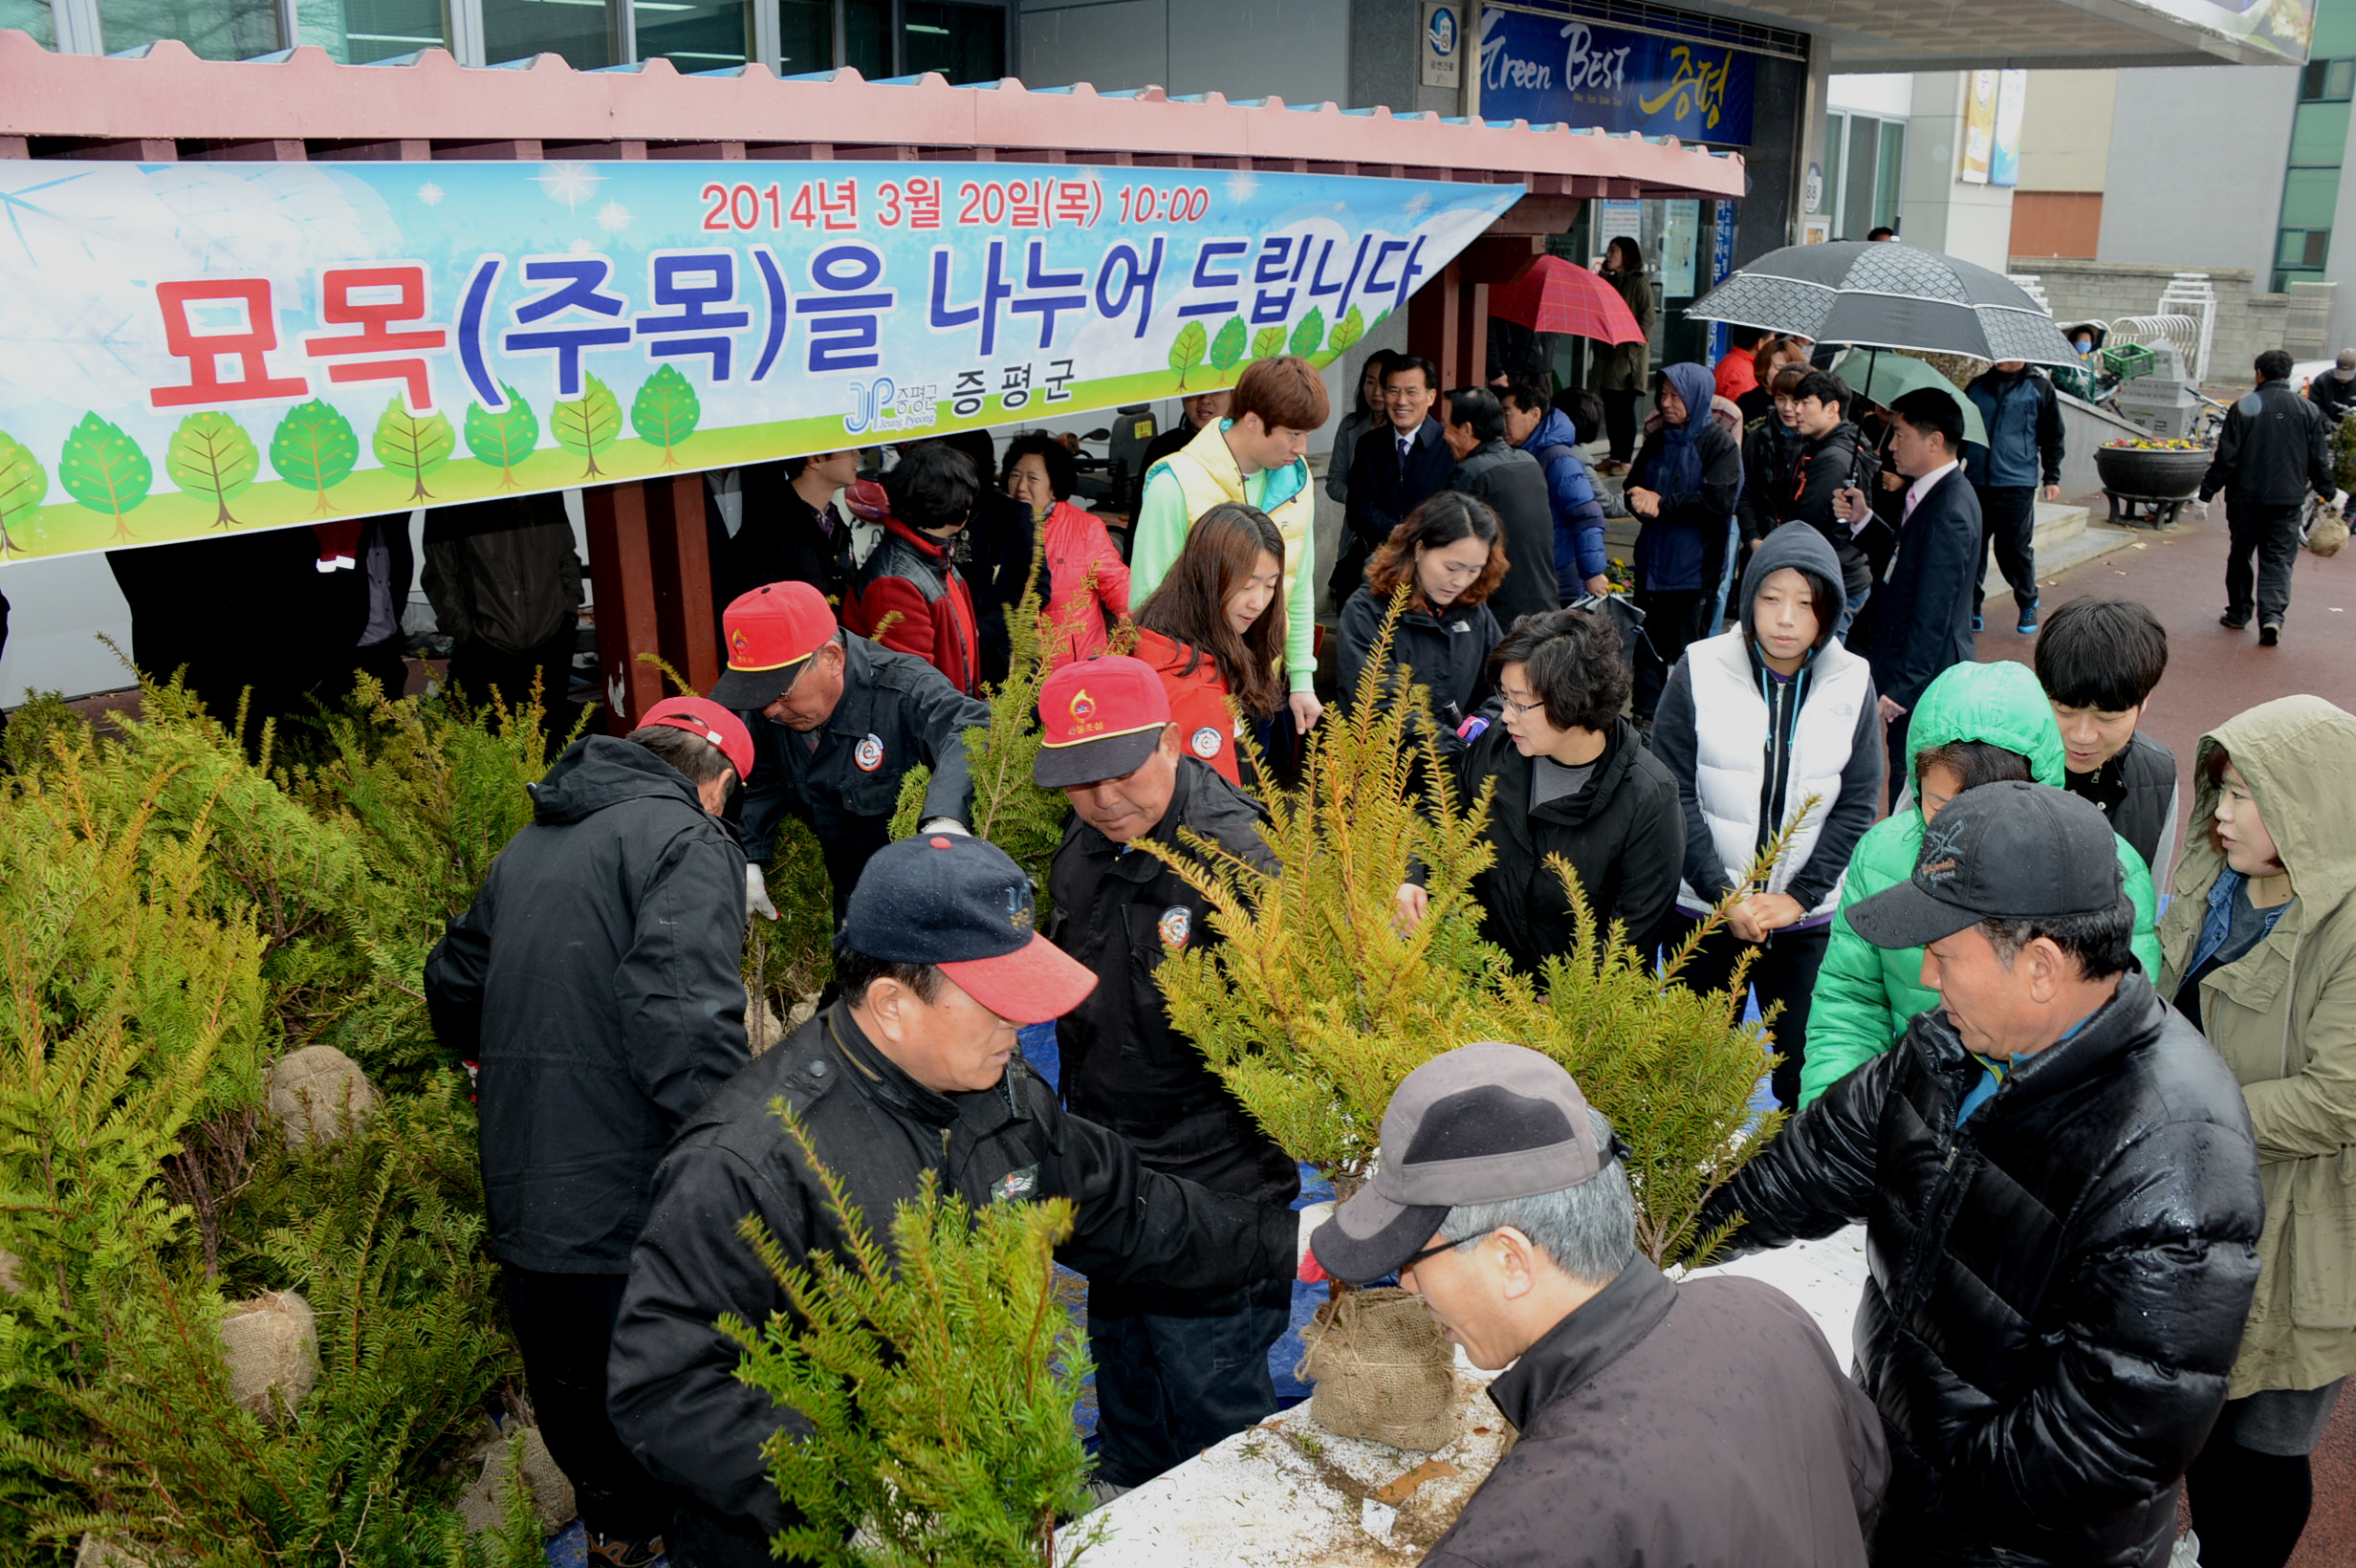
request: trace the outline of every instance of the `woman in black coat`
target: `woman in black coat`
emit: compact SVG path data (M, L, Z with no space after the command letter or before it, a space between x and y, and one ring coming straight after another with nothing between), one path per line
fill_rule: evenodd
M1487 664L1503 632L1486 601L1508 570L1501 531L1495 512L1475 497L1445 490L1417 506L1372 556L1364 583L1350 596L1340 615L1340 684L1344 702L1354 697L1396 592L1405 584L1409 595L1395 625L1389 649L1390 687L1418 684L1428 688L1433 718L1452 731L1478 707L1488 690Z

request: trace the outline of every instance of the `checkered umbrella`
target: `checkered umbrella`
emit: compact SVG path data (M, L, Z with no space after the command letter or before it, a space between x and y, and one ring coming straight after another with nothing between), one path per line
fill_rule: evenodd
M2009 278L1988 269L1898 242L1861 241L1787 247L1759 257L1686 310L1690 316L1791 334L1824 342L1963 355L1988 360L2020 359L2041 364L2075 365L2079 358L2047 311Z
M1613 344L1640 342L1645 335L1620 294L1596 274L1564 258L1540 254L1491 295L1489 315L1539 332L1576 335Z

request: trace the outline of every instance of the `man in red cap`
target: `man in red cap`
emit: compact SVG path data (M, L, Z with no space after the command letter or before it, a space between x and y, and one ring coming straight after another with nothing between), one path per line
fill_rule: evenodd
M1289 1206L1300 1190L1296 1165L1241 1109L1191 1040L1172 1027L1154 975L1167 954L1203 948L1216 940L1208 902L1165 861L1137 848L1144 839L1205 861L1188 829L1265 873L1278 868L1261 835L1264 811L1211 766L1185 752L1161 677L1137 658L1107 657L1064 665L1045 682L1038 704L1045 735L1035 765L1035 782L1064 792L1076 812L1051 865L1051 941L1097 976L1095 990L1058 1019L1062 1096L1071 1112L1123 1135L1146 1167L1267 1205ZM1086 1325L1097 1371L1100 1487L1126 1491L1274 1412L1276 1397L1266 1356L1288 1323L1291 1289L1285 1280L1256 1280L1239 1290L1188 1291L1096 1280L1090 1290Z
M857 1208L879 1228L928 1172L971 1204L1069 1198L1077 1222L1058 1259L1096 1279L1208 1293L1293 1278L1306 1252L1301 1218L1281 1206L1255 1204L1145 1169L1123 1139L1063 1110L1016 1050L1017 1026L1057 1017L1082 1001L1097 978L1036 933L1033 891L1022 870L997 847L971 838L926 832L880 851L851 899L835 958L841 997L737 1076L683 1130L656 1172L654 1205L635 1249L610 1364L610 1413L630 1449L683 1494L666 1545L676 1568L769 1568L769 1541L791 1522L761 1452L774 1434L796 1431L801 1417L736 1378L741 1348L714 1325L724 1313L762 1326L788 1307L783 1291L738 1231L747 1214L764 1224L788 1264L841 1246L824 1191L791 1145L775 1108L783 1100Z
M499 854L471 907L452 923L425 968L425 992L440 1043L478 1066L479 1145L489 1230L535 1407L552 1454L573 1482L595 1566L640 1568L660 1555L673 1498L621 1445L605 1413L606 1361L633 1243L645 1215L655 1165L676 1130L750 1058L744 1026L742 852L718 814L752 765L753 742L742 721L715 702L685 697L657 705L628 738L590 735L575 742L532 790L535 817Z
M749 862L745 875L748 911L777 918L764 882L781 818L790 811L812 828L826 860L838 923L868 860L889 840L889 826L905 773L920 763L931 769L922 819L925 826L964 834L972 797L964 733L990 721L986 705L954 689L931 664L841 630L824 598L808 582L768 584L732 601L722 617L728 668L711 692L712 699L741 716L754 736L755 761L745 795L738 832Z

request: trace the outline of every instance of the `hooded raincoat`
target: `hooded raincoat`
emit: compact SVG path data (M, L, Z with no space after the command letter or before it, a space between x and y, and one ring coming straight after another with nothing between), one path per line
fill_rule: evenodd
M1869 946L1851 926L1847 912L1855 904L1911 877L1926 827L1919 806L1911 803L1865 832L1850 860L1810 1017L1800 1092L1803 1109L1852 1070L1888 1051L1914 1017L1937 1005L1937 995L1921 983L1922 948L1884 949ZM1925 749L1956 741L1983 741L2027 756L2033 781L2060 788L2064 778L2064 750L2049 703L2029 667L2013 662L1953 665L1930 684L1913 713L1908 765L1910 796L1920 795L1914 756ZM2131 845L2116 840L2126 888L2137 910L2132 947L2147 977L2160 972L2160 947L2154 932L2155 898L2149 869Z
M2192 966L2212 889L2228 867L2207 830L2220 792L2205 780L2209 754L2221 746L2250 787L2295 890L2271 932L2240 959L2213 969L2198 985L2202 1028L2243 1087L2258 1145L2266 1218L2258 1245L2261 1273L2231 1383L2233 1399L2271 1389L2309 1390L2356 1372L2356 821L2345 810L2345 780L2356 776L2356 718L2318 697L2300 695L2264 703L2222 724L2199 741L2195 806L2160 939L2166 958L2161 994L2172 998Z

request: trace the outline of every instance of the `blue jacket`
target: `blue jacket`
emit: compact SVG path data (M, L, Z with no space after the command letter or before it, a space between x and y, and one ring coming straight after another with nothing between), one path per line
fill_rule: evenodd
M1521 447L1539 462L1546 472L1554 527L1554 561L1559 592L1566 601L1583 596L1586 579L1605 574L1607 564L1604 541L1605 516L1584 463L1578 450L1575 425L1561 411L1549 408Z
M1705 530L1721 537L1731 533L1734 514L1744 485L1740 452L1734 436L1705 410L1699 417L1709 422L1695 441L1704 465L1697 490L1664 496L1659 516L1643 521L1635 548L1635 565L1639 587L1655 592L1714 588L1714 578L1705 584L1706 568L1713 560L1723 561L1704 536ZM1657 431L1646 441L1630 472L1630 483L1641 485L1660 448L1661 439Z
M2063 427L2056 392L2047 377L2032 368L2011 376L1991 369L1974 380L1966 394L1980 411L1990 439L1986 446L1967 442L1964 450L1965 474L1974 486L2026 488L2060 484L2063 448Z

